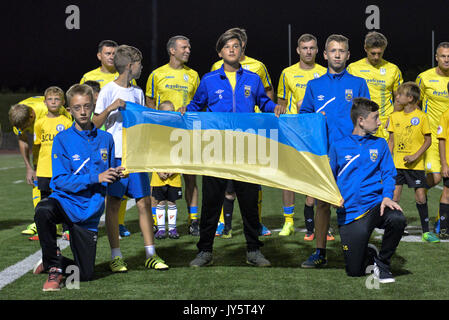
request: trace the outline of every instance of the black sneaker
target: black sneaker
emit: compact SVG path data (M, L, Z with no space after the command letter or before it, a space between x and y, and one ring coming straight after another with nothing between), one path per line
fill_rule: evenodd
M200 251L195 258L195 259L190 262L190 266L193 267L201 267L211 265L213 262L213 257L212 252L202 251Z
M379 253L379 252L376 246L372 244L368 244L367 246L364 264L365 273L368 274L370 274L368 267L371 266L373 266L375 263L375 258L377 258Z
M389 267L382 263L377 264L375 261L374 266L374 276L379 282L383 284L386 283L391 283L395 282L395 280L392 274L389 269Z
M199 226L199 222L198 219L193 219L195 220L192 220L190 225L189 228L189 234L193 236L200 236Z
M247 252L247 260L246 262L251 265L258 267L271 267L271 265L270 261L267 260L260 251L261 250L257 250L255 251L251 251Z

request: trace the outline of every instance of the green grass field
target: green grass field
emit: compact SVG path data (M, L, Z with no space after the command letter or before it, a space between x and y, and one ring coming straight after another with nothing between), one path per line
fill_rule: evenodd
M198 238L187 235L187 213L184 199L178 202L178 228L182 237L177 240L156 240L157 252L171 267L169 271L161 272L144 269L144 257L143 242L138 226L137 211L134 206L127 212L126 223L132 233L131 237L121 240L121 247L129 269L127 274L112 274L108 268L110 250L104 227L100 229L98 243L95 280L81 283L79 289L64 289L57 293L47 293L40 291L47 275L33 275L31 269L23 276L0 289L0 300L30 300L51 299L74 300L108 300L112 299L129 300L284 300L359 300L384 300L448 299L447 278L447 263L448 241L435 244L402 241L392 261L392 271L396 277L396 283L381 285L379 289L368 289L365 283L366 277L352 278L346 277L336 221L336 216L333 211L331 224L337 240L328 243L328 267L317 270L300 269L300 265L314 249L315 242L307 242L303 240L304 233L299 231L291 237L280 237L278 233L283 224L281 191L263 187L263 223L273 231L273 235L261 238L264 243L262 251L274 266L265 269L248 266L245 262L245 245L240 214L237 204L234 214L232 239L215 238L214 266L197 269L189 268L189 262L197 255L196 244ZM0 155L0 202L2 206L0 220L0 272L40 250L39 243L30 241L20 233L33 219L33 208L31 198L31 187L24 182L25 172L23 162L18 154ZM413 192L405 188L401 203L405 211L412 236L402 238L411 240L413 235L420 235L419 219L414 202ZM433 223L437 210L441 189L435 188L428 193L430 215ZM294 227L304 229L303 207L304 196L298 194ZM371 242L380 246L380 236L374 232ZM62 253L71 257L71 252L68 247Z

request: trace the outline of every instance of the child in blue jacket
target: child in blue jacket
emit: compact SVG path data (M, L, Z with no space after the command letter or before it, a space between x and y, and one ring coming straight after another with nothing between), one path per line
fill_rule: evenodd
M331 168L344 201L342 207L337 208L337 213L341 239L346 265L346 271L349 276L361 276L365 274L368 242L374 228L385 229L380 252L374 256L374 276L382 283L387 283L395 281L390 269L390 261L399 243L406 225L406 220L399 205L392 200L395 187L396 170L386 140L373 135L381 124L377 104L365 98L355 98L351 111L351 118L354 124L354 129L351 135L337 141L331 145L329 152Z

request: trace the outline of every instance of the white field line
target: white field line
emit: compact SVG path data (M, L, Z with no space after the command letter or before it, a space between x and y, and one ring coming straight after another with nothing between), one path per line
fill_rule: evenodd
M13 282L21 277L31 270L34 269L33 268L42 257L42 252L39 250L21 261L5 269L0 272L0 291L7 285ZM70 245L69 241L58 239L58 245L61 251L66 248ZM135 199L129 199L127 203L127 211L135 205ZM104 214L102 218L104 222Z

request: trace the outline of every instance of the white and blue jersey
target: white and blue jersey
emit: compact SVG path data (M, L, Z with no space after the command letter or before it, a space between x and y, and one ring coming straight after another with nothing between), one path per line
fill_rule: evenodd
M222 66L220 69L207 73L201 80L198 88L193 98L187 106L187 111L202 111L205 107L208 112L225 112L252 113L256 104L264 112L274 112L276 104L266 95L264 87L260 78L257 74L240 67L236 74L236 82L235 89L233 89L226 75Z
M112 135L95 127L91 130L79 131L73 126L68 129L57 134L54 139L52 149L52 164L53 174L50 185L53 192L50 196L58 201L71 221L82 227L92 231L97 231L99 220L104 210L106 189L106 183L99 184L99 174L111 167L115 167L114 144Z
M370 99L369 89L364 79L349 74L345 69L343 72L336 74L327 73L316 79L310 80L307 84L305 95L299 113L321 113L326 116L326 120L328 135L328 145L348 135L352 134L353 126L350 116L353 98L361 97Z
M338 224L343 225L347 224L364 216L368 211L376 205L382 202L383 198L387 197L393 199L395 184L396 169L387 143L385 139L369 135L364 136L350 135L332 144L329 151L330 165L338 187L344 200L344 207L337 209Z

